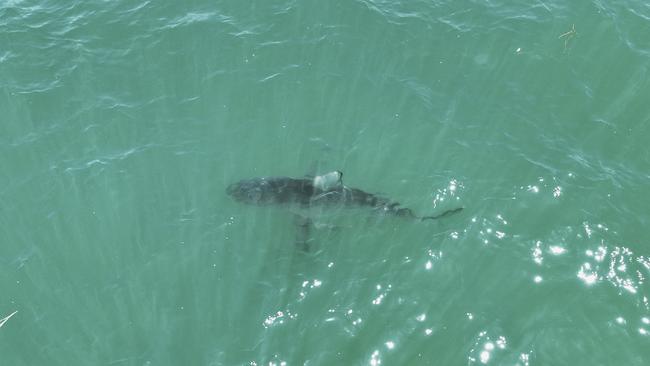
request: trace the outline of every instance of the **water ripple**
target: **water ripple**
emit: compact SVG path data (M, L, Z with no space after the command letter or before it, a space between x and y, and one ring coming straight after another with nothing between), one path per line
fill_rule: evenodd
M188 26L193 24L211 21L215 21L221 23L231 24L233 21L231 17L222 14L218 14L214 12L200 13L202 12L189 12L189 13L173 19L168 22L162 29L171 29L179 27Z
M403 25L414 19L424 19L424 15L425 13L419 10L408 10L404 8L405 3L385 0L356 0L364 5L369 9L383 16L389 23L397 25Z
M117 12L120 14L127 14L132 15L130 14L138 13L142 10L148 7L151 3L151 1L144 1L128 9Z
M101 166L106 166L126 159L135 154L138 154L149 149L154 145L148 144L134 147L124 150L106 154L102 154L88 160L85 158L83 162L75 161L64 161L63 163L68 166L63 170L67 173L74 173L72 172L87 170L93 168L100 168L100 172L104 170Z

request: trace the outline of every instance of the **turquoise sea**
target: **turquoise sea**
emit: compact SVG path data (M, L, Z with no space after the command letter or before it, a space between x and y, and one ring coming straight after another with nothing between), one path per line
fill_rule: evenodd
M514 365L650 365L650 6L644 0L532 1L355 0L105 1L3 0L0 4L0 365ZM308 252L295 245L297 227L291 208L244 205L225 194L226 186L241 179L270 176L300 177L334 170L344 171L344 183L394 200L424 216L463 206L464 211L435 221L417 222L360 209L308 212L314 222Z

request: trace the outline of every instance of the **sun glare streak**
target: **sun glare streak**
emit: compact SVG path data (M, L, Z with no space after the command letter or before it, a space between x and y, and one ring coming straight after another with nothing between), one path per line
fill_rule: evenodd
M274 314L270 315L264 320L263 324L264 328L268 328L275 325L279 325L284 324L285 319L295 319L297 318L297 314L293 314L289 311L285 312L281 311L278 311Z
M385 296L384 294L380 294L379 296L372 301L372 304L377 305L381 304Z
M523 365L524 366L529 366L529 358L530 358L529 354L526 353L522 353L519 358ZM517 364L518 366L521 364Z
M592 257L598 262L602 262L605 258L607 254L607 250L605 246L601 244L595 252L591 250L587 250L585 253L587 256Z
M565 253L566 251L566 249L560 246L550 246L549 249L552 255L560 255Z
M541 265L544 260L544 251L542 248L542 242L538 240L535 243L532 253L533 259L536 264ZM557 256L567 253L567 249L561 246L557 245L550 245L546 251L552 255Z
M476 362L478 358L478 361L483 364L487 364L492 359L494 352L501 350L505 350L507 345L507 341L504 335L498 336L495 341L492 340L487 331L483 331L479 333L479 334L474 346L470 352L474 354L478 353L478 357L475 356L469 356L468 358L471 364Z
M438 206L438 204L444 202L448 198L454 198L458 200L459 198L457 195L458 191L464 187L461 183L454 179L449 182L447 187L443 189L440 189L439 188L432 201L434 208Z
M553 195L555 198L559 198L561 196L562 192L562 188L560 186L556 186L553 190Z
M541 246L541 241L537 241L533 250L532 254L534 262L540 265L543 263L543 256Z
M593 231L587 222L584 222L583 225L584 231L588 238L590 238L593 232Z
M598 276L596 272L591 269L591 264L587 262L581 266L581 267L577 275L583 282L589 286L593 285L598 280Z
M376 298L372 300L372 304L375 305L380 305L391 289L392 287L393 286L389 284L384 292L380 294ZM379 283L378 285L377 283L376 288L378 291L382 290L382 287Z
M640 256L637 258L637 262L644 266L646 269L650 271L650 258L644 257L645 256Z
M375 350L372 354L370 360L370 365L373 366L377 366L381 364L381 359L379 354L379 350Z

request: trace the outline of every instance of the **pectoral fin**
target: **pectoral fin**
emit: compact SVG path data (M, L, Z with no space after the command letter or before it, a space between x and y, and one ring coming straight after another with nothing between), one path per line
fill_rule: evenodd
M309 250L309 241L311 241L311 230L313 226L313 223L311 219L302 215L294 214L294 223L297 229L296 233L296 237L295 241L296 245L306 252L310 251Z

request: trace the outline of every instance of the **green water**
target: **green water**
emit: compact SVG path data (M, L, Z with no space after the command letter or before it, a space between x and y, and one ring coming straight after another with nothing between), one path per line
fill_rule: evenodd
M650 251L648 247L650 162L649 8L643 0L574 2L539 0L520 6L491 1L190 1L7 1L0 3L0 318L0 365L650 365ZM314 217L323 224L313 232L309 253L295 247L296 227L287 209L246 206L230 199L223 190L232 182L255 176L300 175L342 169L346 185L384 194L423 215L463 206L464 212L434 222L416 223L360 211Z

